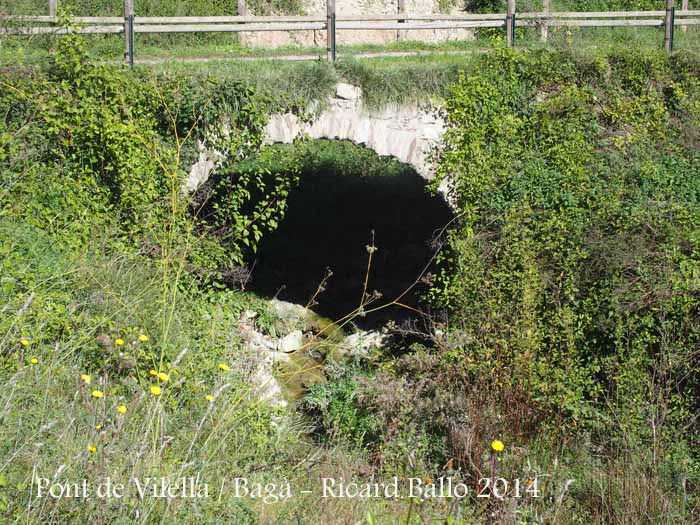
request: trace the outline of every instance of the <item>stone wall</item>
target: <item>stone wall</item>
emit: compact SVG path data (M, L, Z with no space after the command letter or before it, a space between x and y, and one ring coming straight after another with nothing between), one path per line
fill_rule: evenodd
M337 30L337 45L368 44L384 44L400 40L409 40L425 42L440 42L450 40L470 40L474 38L472 29L429 29L408 31L386 30ZM287 32L265 31L254 33L241 33L241 43L248 46L271 48L294 45L305 47L317 47L326 49L326 30L315 31L291 31ZM399 13L398 0L336 0L336 12L338 16L351 16L384 14L391 15ZM405 12L417 15L437 14L441 12L437 0L405 0ZM304 11L306 15L326 16L326 0L304 0ZM450 13L456 14L460 11L455 7Z

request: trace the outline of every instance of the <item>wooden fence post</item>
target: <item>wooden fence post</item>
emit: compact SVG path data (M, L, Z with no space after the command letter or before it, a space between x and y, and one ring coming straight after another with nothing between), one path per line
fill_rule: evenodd
M542 42L547 42L548 36L548 19L550 11L550 0L543 0L543 12L546 16L541 19L540 38Z
M49 0L48 2L49 16L54 17L57 15L58 0Z
M665 30L665 35L664 44L665 50L669 53L672 51L673 47L674 25L675 11L674 0L666 0Z
M401 14L405 14L406 10L406 4L405 0L398 0L398 13ZM397 30L397 40L401 40L403 37L402 31L401 30ZM398 19L398 23L404 23L407 22L403 19Z
M335 61L336 57L336 36L335 25L336 19L335 0L327 0L327 15L326 19L327 39L327 59L330 61Z
M134 56L134 0L124 0L124 24L125 46L125 60L128 61L130 66L133 66Z
M512 47L514 43L515 29L515 0L508 0L507 3L506 31L506 41L507 47Z

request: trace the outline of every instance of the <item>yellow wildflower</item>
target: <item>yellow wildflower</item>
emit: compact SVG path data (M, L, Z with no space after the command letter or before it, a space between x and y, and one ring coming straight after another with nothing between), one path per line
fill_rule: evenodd
M220 370L225 372L229 370L229 366L223 363L220 363L218 366L218 367Z
M102 424L97 424L96 426L95 424L95 429L99 431L100 430L104 427L103 426Z
M101 391L97 390L93 390L91 394L93 398L100 399L104 397L104 393Z
M29 340L23 338L19 340L19 344L25 347L29 345L30 344Z
M150 387L150 391L152 394L157 396L161 394L162 391L160 387L155 385Z
M143 334L141 334L140 336L139 334L138 340L141 342L147 342L149 341L149 337L147 335Z
M89 446L88 444L87 451L90 453L94 453L98 450L97 449L94 445L90 444Z
M30 359L30 363L34 365L38 364L39 360L37 359L39 358L33 357Z
M118 337L115 341L115 345L119 346L124 345L125 341L123 339L119 338Z
M213 400L213 396L209 394L205 396L205 398L206 400L211 402Z
M167 373L163 372L159 372L157 375L158 379L163 382L165 382L169 380L169 376Z
M492 450L496 452L501 452L503 451L505 447L503 442L499 440L496 440L492 441L491 446Z
M127 411L127 407L124 405L119 405L117 408L117 412L120 414L125 414Z
M87 374L81 374L81 376L80 376L83 383L88 384L91 382L91 376Z
M158 376L158 372L156 370L152 369L150 370L149 371L149 375L153 376L155 376L153 377Z

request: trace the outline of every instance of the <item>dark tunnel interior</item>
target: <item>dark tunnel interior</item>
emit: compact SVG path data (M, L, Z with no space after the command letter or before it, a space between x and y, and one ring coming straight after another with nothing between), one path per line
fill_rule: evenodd
M291 192L285 217L276 231L264 238L255 255L249 261L253 277L247 288L262 295L305 305L315 296L312 311L337 321L358 308L363 297L364 283L367 276L367 293L379 292L382 296L365 307L370 309L393 301L416 281L434 254L433 239L451 220L453 214L442 198L430 195L425 188L426 182L409 166L392 159L382 158L360 146L346 143L324 146L348 154L353 161L344 163L344 154L316 155L303 161L299 185ZM375 327L390 319L401 320L415 316L410 309L396 305L354 319L355 324L364 328ZM411 307L418 306L420 294L426 287L418 285L402 298L401 303ZM376 246L368 273L369 249L372 245Z

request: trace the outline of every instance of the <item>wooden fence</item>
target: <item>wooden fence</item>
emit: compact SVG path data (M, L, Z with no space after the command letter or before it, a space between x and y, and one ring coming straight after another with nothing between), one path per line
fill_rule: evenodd
M326 16L257 16L147 17L135 16L133 0L124 0L124 17L76 17L74 31L86 34L125 34L125 58L133 65L135 53L134 34L164 33L217 32L298 31L318 30L326 32L328 60L336 60L336 31L395 30L399 31L447 29L504 28L508 47L515 44L515 27L539 27L541 39L546 41L549 27L664 26L664 47L669 52L673 49L674 27L700 24L700 10L687 10L687 0L683 0L682 9L676 12L674 0L666 0L666 9L657 11L579 12L552 12L548 10L549 0L544 0L544 12L516 13L515 0L507 0L507 12L490 14L441 14L419 15L408 13L401 9L402 0L399 0L399 13L392 15L336 15L335 0L327 0ZM57 25L56 8L57 0L49 0L49 16L7 16L0 19L0 34L63 34L70 30Z

